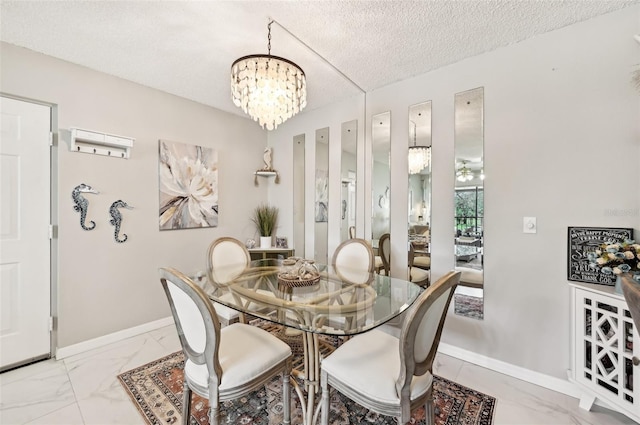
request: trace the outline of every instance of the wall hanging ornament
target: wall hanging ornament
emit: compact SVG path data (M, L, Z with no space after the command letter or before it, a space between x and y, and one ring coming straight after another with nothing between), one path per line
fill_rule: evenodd
M275 183L279 184L280 181L279 172L272 168L272 159L273 149L270 147L265 147L263 155L263 160L264 164L263 168L257 170L254 174L254 185L258 187L258 176L265 177L271 177L275 176Z
M122 239L119 238L119 234L121 227L122 220L122 216L118 208L122 208L133 209L133 207L129 205L125 202L121 200L117 200L111 204L109 211L112 218L109 223L115 226L114 234L115 242L121 243L125 242L129 237L124 233Z
M82 183L75 187L72 192L72 198L75 204L73 207L75 211L80 212L80 224L83 229L89 231L94 229L96 225L94 221L90 221L92 227L87 227L85 224L89 202L81 193L91 193L98 194L99 192L88 185Z

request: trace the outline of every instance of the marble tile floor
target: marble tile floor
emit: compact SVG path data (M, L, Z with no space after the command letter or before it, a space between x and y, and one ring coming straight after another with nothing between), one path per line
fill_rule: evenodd
M44 361L0 374L0 425L24 424L39 425L123 424L128 425L145 423L116 378L118 374L179 350L180 346L174 325L162 328L58 361L52 360ZM579 409L577 399L441 354L436 358L435 373L446 378L496 397L497 403L494 419L494 425L532 424L537 425L606 425L637 424L625 416L597 406L590 412Z

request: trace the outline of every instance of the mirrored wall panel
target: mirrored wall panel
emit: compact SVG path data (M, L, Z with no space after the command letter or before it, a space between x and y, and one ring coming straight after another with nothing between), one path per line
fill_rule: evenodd
M357 155L357 120L342 123L341 130L341 224L340 229L342 241L355 237L356 225L356 197Z
M485 234L483 225L484 213L484 186L485 174L483 152L484 137L483 100L483 88L481 87L456 94L454 102L455 116L455 189L454 197L455 249L456 269L462 272L461 280L454 298L455 313L477 319L482 319L484 315L483 289L484 283L483 267Z
M411 274L411 279L422 275L419 270L426 271L430 277L431 260L430 249L430 228L432 203L431 192L431 177L432 121L431 117L432 103L428 101L410 106L408 128L409 139L408 162L408 224L409 240L412 249L409 254L414 256L409 258L410 264L415 268L420 269Z
M293 214L294 226L293 230L294 234L293 246L296 255L305 258L305 165L305 135L302 134L294 137L293 142Z
M315 151L315 156L316 160L315 165L315 220L314 245L315 251L313 259L322 264L327 264L328 260L328 195L329 169L328 165L329 159L329 128L327 127L322 129L316 130Z
M381 235L390 232L390 150L391 138L390 125L391 113L389 111L372 116L372 215L371 225L373 246L378 247L377 243Z

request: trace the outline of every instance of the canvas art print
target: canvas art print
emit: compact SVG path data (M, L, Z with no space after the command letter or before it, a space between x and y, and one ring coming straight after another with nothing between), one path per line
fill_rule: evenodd
M218 223L218 162L217 151L211 148L174 142L159 140L159 194L160 198L159 219L160 230L165 230L210 227L216 227Z

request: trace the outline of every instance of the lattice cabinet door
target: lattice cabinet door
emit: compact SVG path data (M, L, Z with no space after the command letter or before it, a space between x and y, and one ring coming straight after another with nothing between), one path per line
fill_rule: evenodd
M586 390L580 402L581 407L589 410L597 397L601 399L635 420L640 421L640 367L633 364L638 361L640 349L640 341L625 301L622 295L615 294L610 287L597 288L598 285L582 285L574 284L572 288L574 326L573 327L573 379Z

